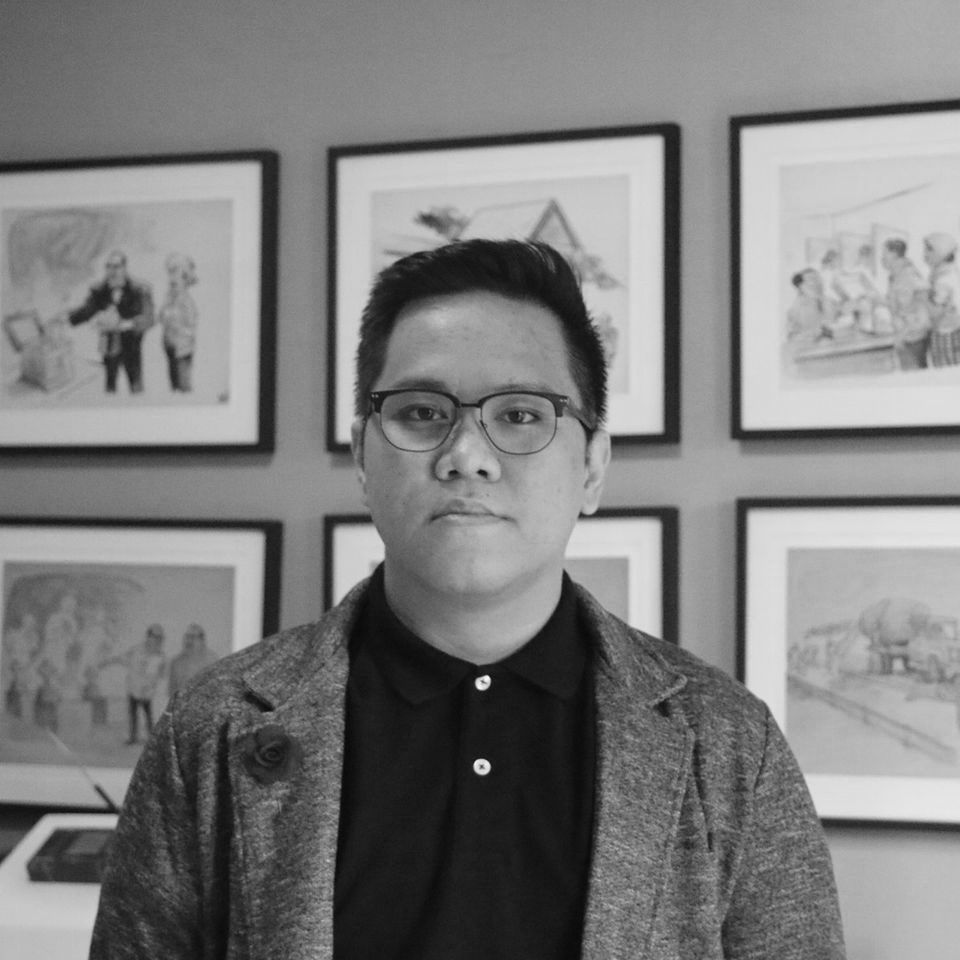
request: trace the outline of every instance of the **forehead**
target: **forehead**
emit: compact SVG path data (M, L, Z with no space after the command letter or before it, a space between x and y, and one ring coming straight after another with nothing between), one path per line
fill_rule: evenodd
M569 366L569 356L561 324L554 313L539 303L509 298L493 293L478 291L419 300L407 305L399 314L387 345L384 368L375 385L379 389L421 384L444 386L450 389L496 389L502 386L525 386L573 394L574 385Z

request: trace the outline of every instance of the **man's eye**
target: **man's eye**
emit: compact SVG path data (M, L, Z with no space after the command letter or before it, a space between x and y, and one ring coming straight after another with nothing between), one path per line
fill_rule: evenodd
M532 409L520 407L511 407L501 412L498 418L509 425L526 425L538 423L542 418L539 412Z
M414 423L424 423L440 421L446 419L444 412L441 408L434 406L422 404L418 404L402 408L396 414L396 419Z

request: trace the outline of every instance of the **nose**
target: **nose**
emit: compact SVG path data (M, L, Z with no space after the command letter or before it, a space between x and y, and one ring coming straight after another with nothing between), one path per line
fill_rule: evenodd
M441 448L435 464L435 473L438 479L447 480L462 477L477 477L493 482L500 478L501 468L499 453L489 440L480 422L478 410L461 408L458 422Z

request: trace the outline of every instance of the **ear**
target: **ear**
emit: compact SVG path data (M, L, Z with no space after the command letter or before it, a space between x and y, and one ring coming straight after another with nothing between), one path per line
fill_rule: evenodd
M611 448L610 435L604 430L599 429L594 432L587 446L586 455L586 467L584 489L581 511L581 515L592 515L598 509L606 473L611 457Z
M363 501L366 505L366 476L364 468L364 438L366 419L358 417L354 419L351 428L351 448L356 474L360 488Z

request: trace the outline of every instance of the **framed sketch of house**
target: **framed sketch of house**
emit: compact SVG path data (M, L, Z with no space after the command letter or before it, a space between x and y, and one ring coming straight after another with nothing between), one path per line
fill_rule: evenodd
M51 806L95 806L99 804L92 780L119 806L145 739L169 697L217 658L257 641L278 628L282 524L273 521L132 520L1 517L0 522L0 697L0 801Z
M733 117L730 121L733 375L732 434L738 438L943 433L960 430L960 279L957 246L960 236L960 101Z
M0 452L120 450L153 451L270 451L274 445L275 339L278 160L272 151L243 152L5 163L0 172Z
M603 337L608 357L610 396L608 424L614 440L659 442L679 440L679 128L672 124L449 140L332 147L328 157L329 355L327 446L336 452L347 449L353 412L353 369L361 314L373 277L401 256L454 241L475 238L540 240L549 243L565 254L581 276L585 299Z
M576 524L567 549L566 568L571 577L590 591L609 610L634 627L672 642L677 642L678 614L678 511L672 507L603 508L590 517L581 517ZM324 516L324 605L327 609L341 600L354 585L371 574L384 557L384 545L368 514L334 514Z
M738 501L738 673L741 680L767 703L797 757L821 818L830 821L960 827L960 564L960 498L835 498L827 499L747 499Z

